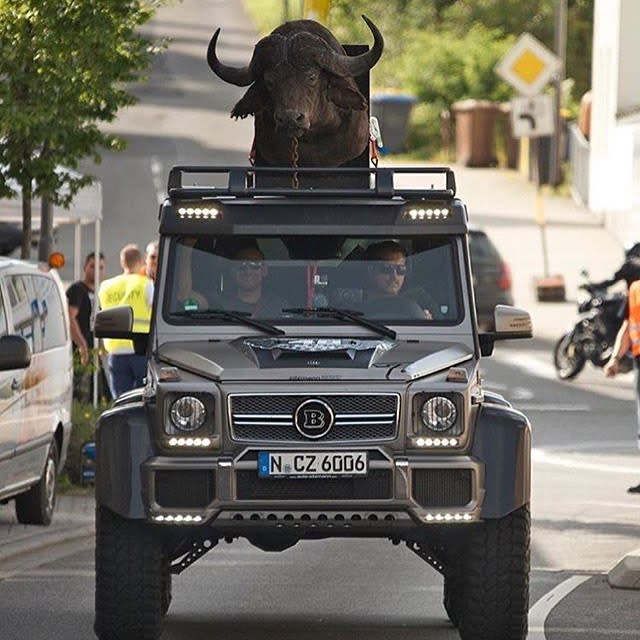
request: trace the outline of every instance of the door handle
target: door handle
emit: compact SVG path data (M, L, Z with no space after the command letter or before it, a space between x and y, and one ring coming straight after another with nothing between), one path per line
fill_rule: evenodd
M17 378L13 378L12 382L11 383L11 390L13 391L17 391L19 390L21 386L20 382Z

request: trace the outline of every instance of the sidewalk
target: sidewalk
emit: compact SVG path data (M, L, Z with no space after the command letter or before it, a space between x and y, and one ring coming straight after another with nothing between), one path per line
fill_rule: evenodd
M62 495L58 499L53 520L50 526L46 527L32 525L23 525L17 522L13 502L0 506L0 565L19 556L32 553L61 543L79 539L85 537L93 536L94 530L94 517L95 503L92 495Z

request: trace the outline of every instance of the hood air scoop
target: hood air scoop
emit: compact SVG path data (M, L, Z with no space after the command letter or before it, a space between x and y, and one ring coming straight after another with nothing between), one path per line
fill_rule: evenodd
M287 338L283 339L273 338L252 338L244 341L244 346L252 351L261 368L294 367L335 367L368 368L383 354L395 346L394 342L386 340L366 340L335 338Z

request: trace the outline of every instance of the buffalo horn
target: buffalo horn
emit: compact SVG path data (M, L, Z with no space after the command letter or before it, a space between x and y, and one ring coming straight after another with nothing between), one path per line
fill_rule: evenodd
M216 46L220 31L219 27L214 34L209 44L207 52L207 60L210 67L214 73L224 81L231 84L242 87L250 85L254 80L253 75L249 67L236 68L222 64L219 60L216 54Z
M339 59L340 66L347 71L349 75L356 77L368 72L378 61L382 53L384 46L384 40L381 33L373 22L364 15L362 17L372 32L374 39L374 43L370 50L358 56L352 56L335 54L335 57Z

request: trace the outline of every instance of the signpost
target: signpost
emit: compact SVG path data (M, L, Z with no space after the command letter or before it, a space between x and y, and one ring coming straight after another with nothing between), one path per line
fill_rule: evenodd
M513 136L518 137L536 138L553 136L556 130L556 115L552 95L539 93L562 69L562 61L531 34L524 33L496 66L496 72L522 95L511 102L511 121ZM565 288L563 275L550 276L549 270L541 170L539 154L535 154L536 196L535 206L536 220L540 229L543 258L544 278L534 278L534 284L538 300L561 301L565 300Z

